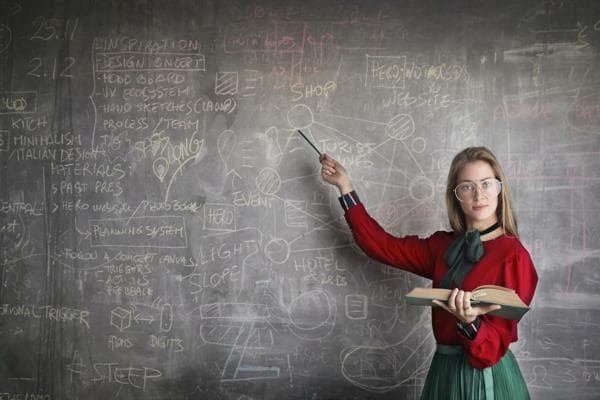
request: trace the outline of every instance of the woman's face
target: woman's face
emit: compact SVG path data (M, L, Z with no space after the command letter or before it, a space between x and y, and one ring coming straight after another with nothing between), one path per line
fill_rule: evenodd
M482 183L487 180L495 178L495 174L490 164L484 161L478 160L469 162L459 171L457 178L457 186L464 182L474 183L477 188L473 193L472 198L463 199L460 204L465 216L468 229L475 229L482 230L487 228L497 222L496 210L498 205L498 195L492 196L486 195L482 189Z

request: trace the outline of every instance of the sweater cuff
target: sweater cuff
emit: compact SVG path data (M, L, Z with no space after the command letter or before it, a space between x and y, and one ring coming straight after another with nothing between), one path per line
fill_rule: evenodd
M473 340L477 337L477 334L480 328L481 320L477 317L473 322L468 324L464 324L460 322L457 322L457 327L460 333L466 338L472 341Z
M345 212L347 211L351 208L361 203L361 202L358 196L354 190L341 196L339 198L340 203Z

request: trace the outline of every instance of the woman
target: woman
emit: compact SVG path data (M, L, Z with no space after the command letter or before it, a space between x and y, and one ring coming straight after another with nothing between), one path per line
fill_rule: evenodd
M537 284L537 274L529 254L518 239L517 224L511 204L505 176L499 163L491 151L484 147L470 147L458 153L453 160L449 171L446 193L446 202L449 219L453 232L437 232L425 239L412 236L398 238L386 233L374 219L369 216L353 189L351 181L344 167L326 155L321 156L322 179L340 189L340 202L346 213L346 218L358 244L366 254L380 262L432 279L433 287L453 288L448 304L433 301L437 307L432 307L432 325L437 346L422 393L421 399L529 399L528 391L514 356L508 346L517 340L517 322L488 314L500 305L476 306L470 303L471 290L485 284L495 284L514 289L525 303L530 304Z

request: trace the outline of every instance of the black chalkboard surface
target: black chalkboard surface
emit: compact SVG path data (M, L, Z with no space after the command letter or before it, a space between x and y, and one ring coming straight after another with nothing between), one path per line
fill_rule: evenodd
M512 346L534 399L597 399L600 388L599 290L600 206L600 4L596 1L251 1L0 1L0 399L418 399L434 348L428 309L407 306L402 298L411 288L428 284L421 278L371 261L355 246L332 187L321 182L317 155L296 131L300 130L320 149L345 164L367 209L390 233L427 235L448 227L443 197L448 167L453 154L469 145L487 145L499 156L507 172L519 218L521 238L534 259L541 279L532 309L520 323L519 341Z

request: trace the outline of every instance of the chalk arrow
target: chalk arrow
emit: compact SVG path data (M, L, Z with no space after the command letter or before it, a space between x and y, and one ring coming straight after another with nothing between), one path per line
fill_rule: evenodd
M152 316L142 317L142 314L138 314L134 316L134 321L137 322L135 323L146 322L150 324L154 321L154 318Z

